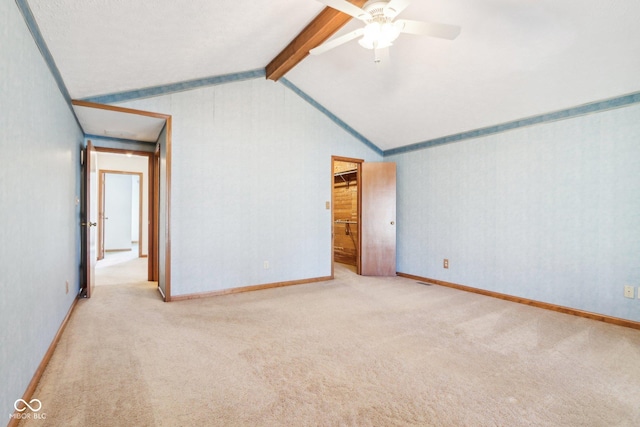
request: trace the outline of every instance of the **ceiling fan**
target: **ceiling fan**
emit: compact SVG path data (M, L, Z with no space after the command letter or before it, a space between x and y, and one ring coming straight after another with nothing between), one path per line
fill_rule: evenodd
M309 51L315 56L362 36L358 43L365 48L374 50L374 62L379 63L382 57L381 52L393 44L401 33L423 35L452 40L458 36L461 30L459 26L446 24L425 22L402 19L394 20L409 4L410 0L369 0L361 9L345 0L317 0L326 5L367 23L364 27L329 41Z

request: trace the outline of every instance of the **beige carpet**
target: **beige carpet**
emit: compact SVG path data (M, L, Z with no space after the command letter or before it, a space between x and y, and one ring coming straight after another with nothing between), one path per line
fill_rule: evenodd
M93 299L80 301L33 398L41 399L46 420L26 420L26 426L273 426L640 426L640 331L620 327L437 286L426 286L404 278L363 278L338 265L334 281L181 302L163 303L153 283L139 282L97 287ZM146 267L129 265L132 271Z

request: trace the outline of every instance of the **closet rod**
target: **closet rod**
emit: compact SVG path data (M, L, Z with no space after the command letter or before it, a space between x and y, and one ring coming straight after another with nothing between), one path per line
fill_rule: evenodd
M334 173L334 177L337 176L347 175L350 174L357 173L357 169L352 169L354 170L350 170L341 172Z

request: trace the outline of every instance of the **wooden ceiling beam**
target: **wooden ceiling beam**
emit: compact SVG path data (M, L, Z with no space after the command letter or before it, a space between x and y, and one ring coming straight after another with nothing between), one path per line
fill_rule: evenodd
M352 17L339 11L330 7L326 7L318 16L294 38L292 42L279 53L266 67L266 78L276 81L283 76L305 58L309 54L309 50L318 46L330 37L352 19ZM367 0L347 0L351 3L359 7L363 7Z

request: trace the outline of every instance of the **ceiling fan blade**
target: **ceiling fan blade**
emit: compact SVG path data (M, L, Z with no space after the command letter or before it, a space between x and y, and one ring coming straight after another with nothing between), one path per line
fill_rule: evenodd
M372 19L372 17L369 13L362 9L345 0L317 0L320 2L332 8L342 12L358 19L365 21L368 19Z
M308 52L313 55L318 55L327 51L350 41L364 34L364 27L359 29L351 32L342 36L336 38L314 48Z
M426 35L434 37L452 40L456 38L460 34L461 30L460 26L446 24L422 22L410 20L398 20L393 24L403 33L422 35Z
M385 16L393 19L399 14L410 4L410 0L392 0L384 7L384 12Z

